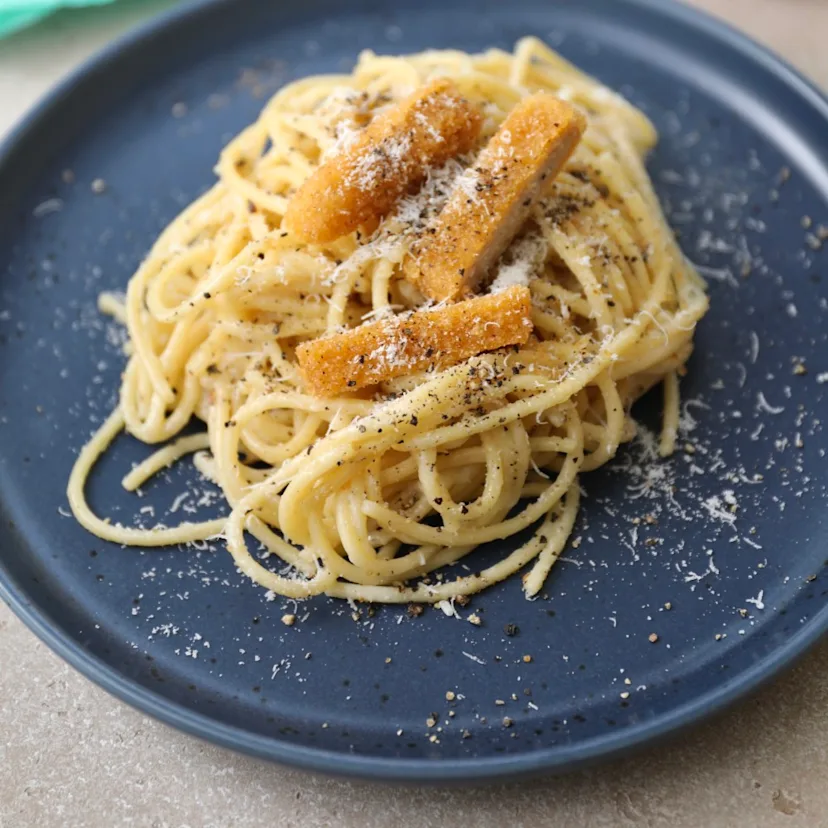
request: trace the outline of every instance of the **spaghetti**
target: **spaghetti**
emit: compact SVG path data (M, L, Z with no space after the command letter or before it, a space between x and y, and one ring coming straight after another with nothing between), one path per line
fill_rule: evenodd
M119 405L79 454L67 491L74 516L92 533L116 543L140 546L177 544L223 536L239 570L270 591L296 599L318 594L375 602L435 602L477 592L523 569L525 595L536 596L571 534L579 506L578 475L604 465L636 431L629 408L646 390L663 381L666 407L660 451L673 451L678 419L678 381L692 348L693 329L708 307L703 282L682 255L667 226L642 161L658 137L648 119L634 107L569 64L536 39L526 38L510 54L496 49L478 55L435 50L402 58L363 54L350 75L311 77L292 83L273 96L258 119L225 147L218 165L219 182L168 225L129 284L124 305L102 296L101 309L127 320L130 356L122 381ZM427 171L420 191L406 195L376 227L315 245L302 242L282 225L290 197L324 160L342 151L377 114L435 78L446 78L484 113L477 152L517 103L533 92L548 91L583 109L589 122L583 139L564 169L548 186L514 241L489 275L492 291L523 283L531 290L533 335L526 345L474 356L443 370L419 370L374 387L327 398L311 396L296 362L296 347L304 342L424 305L424 297L403 276L403 263L416 240L472 166L474 150ZM95 463L122 429L146 443L166 445L126 475L125 488L134 489L163 467L194 451L197 467L220 486L232 510L227 518L152 530L115 525L93 514L84 496L85 483ZM505 539L536 524L532 537L488 568L461 576L444 570L486 542ZM250 535L291 570L280 575L250 553ZM177 437L193 416L207 423L205 434Z

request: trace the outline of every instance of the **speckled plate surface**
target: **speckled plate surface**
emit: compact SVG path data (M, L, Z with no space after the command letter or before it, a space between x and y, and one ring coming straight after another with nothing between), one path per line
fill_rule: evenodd
M828 104L810 86L759 47L697 13L654 0L333 2L269 3L252 0L216 0L180 9L111 49L60 88L24 123L0 154L0 594L49 645L102 686L167 722L224 745L309 768L364 776L421 781L480 780L567 769L641 745L719 709L783 668L827 627L828 347L828 241L822 249L820 224L828 226ZM349 68L361 48L394 52L453 46L469 50L510 45L523 34L535 33L645 109L663 134L649 167L686 252L710 278L711 311L700 327L689 375L683 382L683 451L667 463L652 458L646 431L607 468L582 479L587 495L573 541L539 601L526 602L516 578L475 598L459 615L480 614L481 627L431 609L414 619L402 608L358 609L322 598L299 605L273 600L236 573L223 548L137 551L99 542L69 518L64 488L75 453L116 398L123 333L95 311L98 291L122 288L162 226L212 182L211 168L223 143L254 117L268 95L292 77ZM93 506L121 520L174 520L221 509L218 494L183 465L148 486L141 500L120 491L118 479L147 450L123 437L90 482ZM650 399L636 411L653 428L659 400ZM279 622L288 610L300 618L291 629ZM96 178L106 180L105 193L92 192ZM479 557L504 553L494 544Z

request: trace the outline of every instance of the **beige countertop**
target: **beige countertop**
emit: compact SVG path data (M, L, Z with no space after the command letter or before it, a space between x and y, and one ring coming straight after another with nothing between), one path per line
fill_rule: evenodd
M150 826L154 828L280 826L366 828L395 825L544 826L756 826L828 826L828 640L786 676L720 718L675 741L620 762L570 776L480 791L393 789L378 785L337 781L264 763L205 744L144 716L104 693L53 655L0 602L0 828ZM154 12L172 4L169 0L128 0L115 6L59 15L0 44L0 135L52 84L78 62L125 29ZM828 87L828 0L694 0L776 49L823 86Z

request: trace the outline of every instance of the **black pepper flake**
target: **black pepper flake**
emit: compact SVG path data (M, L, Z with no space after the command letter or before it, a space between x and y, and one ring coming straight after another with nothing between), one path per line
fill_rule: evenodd
M421 604L409 604L406 611L407 611L408 616L413 618L421 616L425 610Z
M504 631L505 635L509 637L513 637L519 634L520 630L517 624L509 623L504 626Z
M355 380L351 380L347 381L347 386L350 387L355 387L357 383L356 382Z
M438 497L434 499L434 503L437 505L441 505L443 503L443 499L442 497Z
M418 418L414 415L412 415L410 419L410 423L413 427L418 425Z

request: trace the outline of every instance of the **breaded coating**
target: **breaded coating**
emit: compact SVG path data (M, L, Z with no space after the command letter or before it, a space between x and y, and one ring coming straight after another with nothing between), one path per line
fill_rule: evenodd
M449 79L435 79L392 108L376 116L347 148L325 161L303 184L290 200L283 220L284 226L307 243L326 243L345 235L388 214L401 197L421 185L429 167L442 165L455 156L470 150L478 138L482 119L479 109L462 96Z
M473 165L456 184L446 205L413 248L404 265L404 276L434 301L453 301L472 293L518 232L549 181L558 173L575 149L586 128L585 118L577 109L548 93L537 93L520 101L506 118Z
M348 331L301 344L297 349L297 357L309 391L315 396L328 397L427 369L441 370L477 354L507 346L526 343L532 331L530 291L526 287L516 286L504 291L430 309L368 323Z

